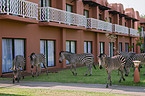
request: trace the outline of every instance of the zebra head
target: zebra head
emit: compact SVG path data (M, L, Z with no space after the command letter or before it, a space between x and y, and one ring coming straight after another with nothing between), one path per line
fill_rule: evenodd
M35 53L30 53L32 54L28 57L30 57L31 67L32 68L33 68L35 60L36 60L36 56Z
M124 67L125 71L125 76L128 76L130 71L130 68L133 63L130 59L127 59L126 63Z
M65 59L64 52L65 54L65 51L61 51L59 54L60 58L59 56L59 63L62 63L63 59Z
M99 68L102 69L104 64L105 64L104 58L108 56L105 54L101 54L97 57L99 57L98 61L99 63Z

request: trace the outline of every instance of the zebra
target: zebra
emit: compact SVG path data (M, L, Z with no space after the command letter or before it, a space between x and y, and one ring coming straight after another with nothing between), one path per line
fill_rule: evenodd
M129 76L127 75L129 74L131 65L133 65L133 61L132 63L131 58L137 53L133 52L120 52L119 55L122 55L125 59L125 63L126 61L125 65L124 70L125 68L125 76Z
M88 68L86 73L85 76L87 76L89 71L90 71L90 75L89 76L93 75L92 74L92 64L96 70L96 68L94 64L94 55L90 53L87 53L77 54L66 51L61 51L59 54L60 58L59 59L59 63L62 63L63 59L64 59L68 60L71 65L71 70L73 75L76 76L77 74L76 68L76 64L86 64L86 65ZM73 70L74 67L74 72Z
M25 59L22 55L18 55L14 58L13 63L13 68L10 67L11 70L13 70L13 83L15 83L15 79L18 83L21 78L21 69L22 67L23 75L23 80L24 78L24 71L25 63Z
M32 77L34 77L33 70L34 66L36 66L36 76L40 76L39 75L41 72L41 64L42 62L44 67L45 67L47 75L48 75L48 70L46 64L46 59L44 55L40 53L40 54L31 53L30 57L29 55L31 64L31 69ZM39 73L38 75L37 69L39 66Z
M125 72L126 70L125 75L128 76L130 71L130 67L133 66L134 62L133 64L133 61L137 60L141 61L139 68L139 71L142 66L141 65L141 64L145 64L145 53L138 53L140 54L135 54L128 59L125 65Z
M125 60L125 59L122 55L118 55L111 57L107 57L107 55L105 54L101 54L97 57L99 57L98 61L99 63L99 68L102 69L104 64L104 66L105 66L107 74L108 74L108 78L106 88L108 88L108 84L110 80L110 87L112 84L111 75L111 71L114 70L119 70L121 73L121 77L119 81L120 83L122 78L125 82L125 79L123 75L124 66Z

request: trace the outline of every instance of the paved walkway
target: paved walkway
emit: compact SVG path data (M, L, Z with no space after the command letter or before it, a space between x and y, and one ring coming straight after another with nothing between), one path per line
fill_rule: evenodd
M104 88L107 86L103 84L90 84L74 83L63 83L47 82L36 82L24 81L20 81L20 83L11 84L13 83L9 81L0 81L0 87L10 87L25 88L36 88L49 89L53 89L68 90L86 91L99 92L103 92L116 93L123 94L136 95L140 95L145 96L145 87L138 87L126 86L114 85L108 88Z

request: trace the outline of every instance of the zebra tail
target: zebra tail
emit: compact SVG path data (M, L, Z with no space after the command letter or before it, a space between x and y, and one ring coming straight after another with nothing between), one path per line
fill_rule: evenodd
M95 70L96 68L95 63L93 63L93 66Z

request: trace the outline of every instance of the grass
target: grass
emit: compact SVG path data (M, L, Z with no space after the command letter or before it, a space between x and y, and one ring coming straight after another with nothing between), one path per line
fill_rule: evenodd
M77 76L73 76L70 70L60 71L57 73L50 73L49 72L48 77L45 73L40 75L41 76L35 77L34 78L30 76L24 77L26 78L22 81L34 81L49 82L53 82L70 83L82 83L99 84L106 84L108 76L105 70L105 68L104 68L101 70L97 67L96 71L93 67L93 75L91 76L84 76L84 75L87 70L87 68L85 67L80 67L82 68L77 68L77 72L78 74ZM117 70L112 72L111 74L112 80L112 84L115 85L119 85L136 86L145 87L145 75L143 75L145 71L144 72L145 68L144 66L141 70L140 75L140 82L138 83L134 83L133 80L133 75L132 77L133 71L131 67L131 71L128 77L125 77L126 80L121 82L121 83L118 82L120 78L120 73L118 76L118 72ZM5 79L4 77L4 80L11 80L9 79ZM0 78L0 80L3 80L3 78Z
M118 94L108 93L96 92L80 91L74 91L64 90L60 90L44 89L37 89L21 88L17 88L13 87L9 88L3 88L5 87L1 88L0 89L0 95L3 96L133 96L131 95Z

